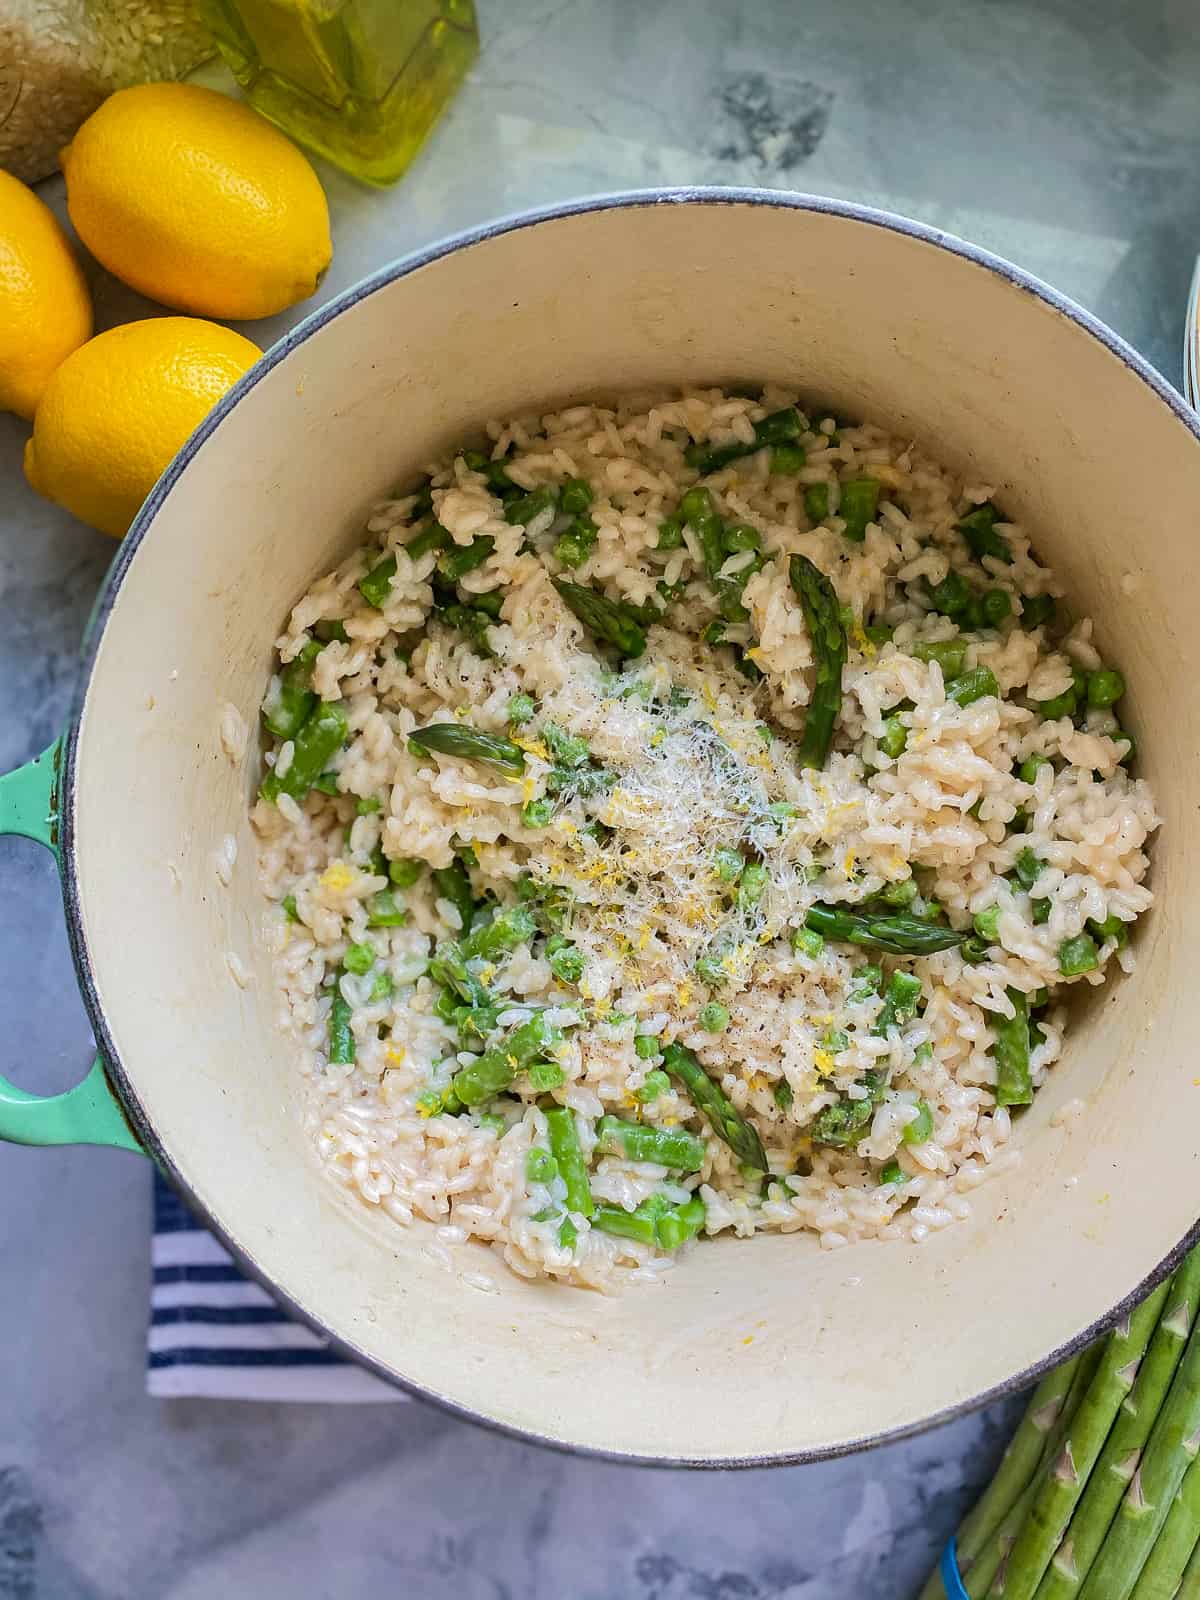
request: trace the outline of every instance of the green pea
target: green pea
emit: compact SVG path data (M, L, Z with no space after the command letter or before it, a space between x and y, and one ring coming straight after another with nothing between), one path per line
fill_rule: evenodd
M807 956L811 959L816 959L823 953L825 945L824 937L817 931L803 927L794 930L791 937L792 947L795 953Z
M762 541L760 532L751 524L732 524L726 531L724 538L725 549L731 554L758 550L761 546Z
M933 1131L933 1121L931 1109L923 1099L918 1102L917 1116L906 1125L901 1135L902 1142L907 1145L921 1144L929 1139Z
M982 598L982 609L984 618L988 625L994 628L1008 618L1012 611L1012 598L1006 590L993 588L986 591Z
M709 1032L715 1033L723 1031L728 1025L730 1020L730 1014L726 1007L718 1002L713 1001L705 1005L698 1014L698 1020L700 1027Z
M708 987L721 987L728 981L729 975L720 956L713 953L706 953L698 957L694 968L697 978Z
M1038 753L1028 757L1021 763L1018 774L1021 780L1026 783L1032 785L1036 782L1038 773L1045 767L1054 765L1048 756Z
M697 487L687 491L680 500L679 514L684 523L692 523L705 516L714 516L716 511L715 503L709 490Z
M970 595L968 602L959 615L958 620L960 627L968 631L979 631L988 625L983 603L983 595L973 591Z
M547 957L552 971L559 980L566 983L577 984L582 976L586 964L583 952L562 935L554 935L547 941L546 948Z
M542 828L548 825L552 818L554 809L553 801L546 798L532 799L521 808L521 819L524 826L534 829Z
M350 972L356 975L365 975L375 963L375 952L372 946L364 943L352 943L348 947L343 958L343 966Z
M1091 672L1087 675L1086 688L1087 705L1094 708L1106 709L1116 704L1125 693L1125 684L1122 674L1115 669L1107 668Z
M1033 709L1045 720L1056 720L1073 717L1078 709L1078 702L1075 690L1073 688L1046 701L1033 702Z
M909 878L886 884L874 898L882 904L893 907L906 908L916 899L919 890L916 881L911 875Z
M998 939L998 922L1000 914L1000 906L993 905L978 913L973 918L973 924L977 933L982 937L993 943Z
M411 887L419 878L426 864L417 858L396 858L389 861L388 872L389 879L396 887L403 888Z
M658 526L656 548L662 551L668 551L680 548L683 543L682 526L679 520L673 517L666 517L661 520Z
M769 878L768 869L760 863L751 862L745 865L738 884L737 901L739 910L748 911L758 904L766 888Z
M1095 969L1099 963L1099 954L1096 944L1088 934L1082 933L1074 937L1066 940L1060 945L1058 955L1059 970L1064 976L1071 977L1080 975Z
M881 1167L878 1176L878 1182L880 1186L889 1185L896 1185L906 1181L903 1169L898 1161L893 1159Z
M713 853L713 866L717 876L723 883L735 884L741 876L746 864L741 853L732 847L720 846Z
M407 920L408 913L397 905L392 890L384 889L371 896L367 902L367 922L370 927L402 926Z
M511 725L519 727L524 725L532 719L536 713L536 704L532 697L525 693L519 692L511 696L508 703L506 712L508 721Z
M642 1103L650 1103L658 1099L670 1089L670 1079L664 1071L655 1070L648 1073L643 1083L634 1093L635 1098Z

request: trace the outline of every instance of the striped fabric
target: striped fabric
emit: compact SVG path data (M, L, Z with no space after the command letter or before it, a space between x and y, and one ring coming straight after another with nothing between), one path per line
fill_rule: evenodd
M306 1327L293 1321L260 1286L244 1278L227 1251L199 1224L156 1171L154 1181L153 1282L147 1348L147 1392L158 1397L203 1396L213 1398L273 1401L389 1402L406 1399L404 1394L340 1355Z

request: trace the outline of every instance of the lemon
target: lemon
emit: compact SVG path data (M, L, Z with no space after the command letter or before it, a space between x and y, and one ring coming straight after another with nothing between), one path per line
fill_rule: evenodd
M25 453L25 474L34 489L107 534L121 538L162 471L210 409L262 353L252 342L229 329L195 318L163 317L122 325L94 337L65 359L50 380L40 402Z
M212 90L187 83L155 83L118 91L90 116L61 155L71 220L85 245L110 272L145 295L171 307L204 316L238 320L270 316L313 293L332 256L327 201L310 163L289 140L250 108Z
M62 360L88 339L92 331L92 305L83 275L57 219L38 197L17 179L0 170L0 410L10 410L30 420L50 376Z

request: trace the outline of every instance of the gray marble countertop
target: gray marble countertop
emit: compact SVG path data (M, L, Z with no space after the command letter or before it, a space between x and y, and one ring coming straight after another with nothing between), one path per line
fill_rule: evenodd
M1012 1401L908 1443L817 1467L709 1475L633 1469L552 1455L475 1429L420 1405L328 1407L150 1401L143 1392L150 1178L141 1159L95 1150L40 1151L0 1149L0 1600L406 1595L419 1600L824 1600L906 1600L996 1458L1015 1411ZM1200 33L1184 0L974 0L863 0L854 8L760 0L733 7L701 0L480 0L486 45L478 68L404 183L382 196L328 172L337 250L322 298L405 250L497 214L586 193L662 183L754 183L842 196L904 212L997 250L1084 302L1178 382L1182 308L1200 237ZM114 547L29 492L19 469L26 427L0 416L0 771L49 744L66 717L81 630ZM61 1090L81 1075L89 1033L75 993L52 867L36 846L1 840L0 963L8 999L3 1069L28 1089ZM95 270L93 281L101 327L156 310ZM295 317L245 329L265 344Z

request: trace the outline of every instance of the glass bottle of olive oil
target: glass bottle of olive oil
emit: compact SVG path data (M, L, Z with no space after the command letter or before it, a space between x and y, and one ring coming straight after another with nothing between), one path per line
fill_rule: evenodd
M219 48L252 105L296 139L359 178L381 186L393 182L404 172L475 58L479 45L474 0L203 0Z

